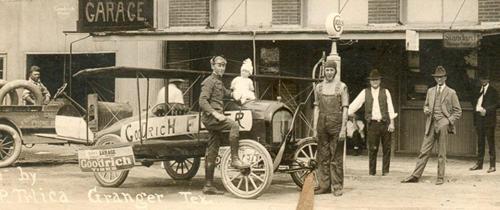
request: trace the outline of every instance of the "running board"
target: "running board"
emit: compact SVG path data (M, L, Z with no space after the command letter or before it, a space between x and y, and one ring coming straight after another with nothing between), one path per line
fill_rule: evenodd
M42 133L38 133L33 135L44 138L48 138L52 139L61 140L65 141L69 143L82 144L87 144L91 143L91 142L84 139L73 138L71 137L66 137L60 136L56 134L48 134Z

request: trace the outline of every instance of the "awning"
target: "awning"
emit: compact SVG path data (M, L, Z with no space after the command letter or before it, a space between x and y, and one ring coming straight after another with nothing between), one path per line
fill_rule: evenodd
M285 27L265 28L254 28L248 27L244 29L238 28L225 28L220 31L217 29L209 29L198 27L174 27L152 31L127 31L107 32L91 33L96 41L127 40L158 41L162 40L167 41L197 41L260 40L329 40L325 30L322 28ZM346 26L340 39L347 40L404 40L406 30L412 30L417 31L420 35L420 39L443 39L443 32L475 32L480 33L484 36L500 34L500 23L490 24L455 25L450 28L450 24L416 25L383 24Z
M73 75L73 77L80 78L105 78L103 77L112 78L161 78L159 79L168 78L182 78L186 79L193 78L197 76L206 76L213 73L210 71L189 70L183 69L167 69L145 68L136 67L116 66L109 66L111 67L93 68L81 70ZM322 80L303 77L286 76L276 75L251 75L250 78L257 78L260 80L291 80L309 82L317 82ZM229 73L225 73L224 76L231 77L236 77L240 74Z

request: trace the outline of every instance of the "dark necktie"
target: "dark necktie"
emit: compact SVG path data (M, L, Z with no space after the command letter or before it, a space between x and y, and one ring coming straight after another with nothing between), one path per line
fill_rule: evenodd
M443 88L442 86L438 85L437 88L435 95L435 97L433 109L434 111L436 108L436 101L437 101L441 99L440 95L441 97L441 92Z

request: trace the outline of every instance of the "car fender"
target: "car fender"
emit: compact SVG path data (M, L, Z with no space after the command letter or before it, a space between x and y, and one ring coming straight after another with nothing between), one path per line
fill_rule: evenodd
M23 134L21 130L13 121L9 119L4 117L0 117L0 124L6 125L11 127L15 129L18 133L21 139L22 142L23 140Z

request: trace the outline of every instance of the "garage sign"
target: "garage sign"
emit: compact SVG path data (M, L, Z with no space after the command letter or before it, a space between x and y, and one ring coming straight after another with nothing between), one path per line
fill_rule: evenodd
M79 19L77 23L77 28L78 32L92 32L115 31L121 31L154 28L154 4L153 0L79 0Z
M83 172L98 172L113 171L129 169L134 167L135 161L133 150L131 146L123 147L105 149L83 150L79 150L78 153L79 166Z

